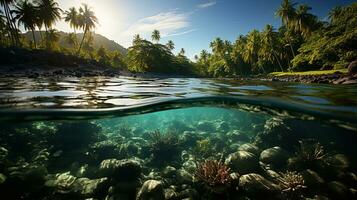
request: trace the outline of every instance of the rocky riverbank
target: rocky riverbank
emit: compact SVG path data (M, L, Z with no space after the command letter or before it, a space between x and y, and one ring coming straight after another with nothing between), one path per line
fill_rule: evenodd
M323 75L293 75L279 76L275 76L267 78L262 78L262 80L266 80L278 82L290 82L307 83L328 84L341 84L345 85L350 84L357 84L357 74L355 75L348 75L340 73L335 73L337 74Z

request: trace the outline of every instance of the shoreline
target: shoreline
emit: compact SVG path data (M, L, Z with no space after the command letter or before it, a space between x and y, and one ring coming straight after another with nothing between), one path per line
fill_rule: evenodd
M186 75L168 74L152 73L148 72L134 73L124 69L91 65L84 65L60 67L56 66L44 65L18 64L16 65L10 65L0 66L0 78L37 78L41 77L48 78L74 77L78 78L85 77L94 77L99 76L112 78L120 76L138 78L211 78L209 77L185 76ZM357 84L357 74L351 76L343 73L333 73L335 74L309 75L283 75L279 76L269 75L245 76L237 77L231 77L232 79L239 80L254 80L278 82L309 83L324 84L342 85Z

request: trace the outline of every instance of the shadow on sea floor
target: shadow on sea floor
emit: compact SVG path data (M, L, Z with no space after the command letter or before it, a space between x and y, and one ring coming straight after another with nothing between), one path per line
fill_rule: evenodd
M107 200L126 199L154 200L198 199L356 199L357 184L356 131L353 126L329 121L306 115L299 116L287 115L285 111L268 112L250 111L231 107L197 107L167 110L138 115L88 120L53 120L17 122L13 121L0 122L0 192L3 199L59 199L103 199ZM309 101L319 101L310 97Z

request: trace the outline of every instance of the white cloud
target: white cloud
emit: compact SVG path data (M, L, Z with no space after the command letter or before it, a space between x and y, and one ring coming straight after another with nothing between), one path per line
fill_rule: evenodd
M128 36L132 36L136 34L144 35L144 36L152 33L152 31L156 29L160 31L162 37L165 37L176 33L176 32L188 27L190 27L189 17L190 13L180 13L176 11L170 11L168 12L163 12L156 15L144 18L139 20L133 24L126 30L124 34Z
M190 30L179 32L170 34L165 37L178 36L190 33L195 31L198 29L190 29Z
M196 6L199 8L205 8L213 6L218 3L215 1L210 1L206 3L203 3Z

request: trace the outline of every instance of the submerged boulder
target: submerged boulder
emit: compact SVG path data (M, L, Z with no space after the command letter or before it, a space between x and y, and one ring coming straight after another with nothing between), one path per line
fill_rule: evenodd
M4 183L5 182L7 178L4 174L0 173L0 185Z
M252 153L256 155L259 155L261 152L261 150L256 146L250 143L244 143L246 144L241 144L243 145L239 146L238 150L242 151L246 151Z
M163 184L161 181L153 180L147 180L142 186L137 195L136 199L139 200L154 200L152 199L159 200L164 200L165 198L165 196L163 188Z
M228 137L231 141L231 142L235 143L240 142L248 142L250 139L247 134L245 134L238 130L232 130L227 133L227 139Z
M239 182L239 186L249 197L260 198L265 198L270 196L271 197L279 193L280 189L280 187L272 182L271 182L260 175L259 174L251 173L252 174L247 174L240 177Z
M282 149L281 147L277 146L276 147L270 148L265 150L261 152L260 157L260 161L266 164L272 164L273 166L277 166L279 167L284 165L285 164L286 164L288 157L288 152Z
M332 181L327 184L327 186L329 195L334 199L339 199L343 200L352 199L352 195L351 192L347 186L340 182L336 181Z
M310 169L308 169L303 171L302 170L301 174L304 180L304 182L308 189L319 189L325 182L323 178L316 172Z
M48 180L46 181L45 185L49 188L53 189L55 194L72 196L86 198L101 196L105 196L106 193L109 186L107 178L103 178L91 180L87 178L78 178L72 175L68 172L61 174L57 174L53 176Z
M122 160L111 159L107 159L102 161L99 167L99 173L101 176L108 177L119 180L124 181L131 181L139 179L141 175L142 169L142 168L139 162L135 160L130 160L126 159Z
M215 124L211 122L207 121L200 121L197 125L197 130L207 132L215 132L216 130Z
M348 65L348 74L351 76L355 75L356 73L357 75L357 60L356 60L352 62Z
M233 171L236 171L241 174L244 174L253 172L258 169L259 163L258 157L254 154L246 151L237 151L237 152L230 154L225 161L225 164L229 166Z

